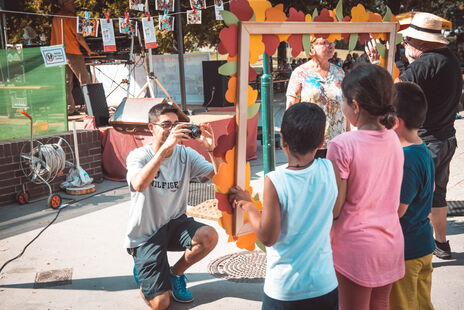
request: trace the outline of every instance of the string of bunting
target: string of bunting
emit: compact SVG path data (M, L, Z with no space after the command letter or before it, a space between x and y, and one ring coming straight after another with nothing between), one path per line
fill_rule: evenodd
M76 18L76 31L84 36L98 36L98 29L101 24L102 38L105 52L112 52L116 51L116 45L113 24L108 12L104 12L105 18L91 18L88 11L84 11L84 17L42 13L26 12L7 10L0 10L0 12L51 17L72 18ZM163 11L163 15L158 15L158 24L159 30L174 31L174 21L175 15L187 14L187 24L201 24L201 10L215 7L215 12L216 20L223 20L221 13L224 9L224 3L229 3L230 1L215 0L213 5L207 6L205 0L189 0L192 10L180 12L174 12L174 0L156 0L155 5L156 11ZM148 7L148 0L144 3L140 0L129 0L129 9L145 12L145 17L130 18L128 12L125 12L124 18L118 16L119 28L119 33L124 34L137 36L137 20L141 20L146 49L157 48L156 35L153 18L151 18Z
M76 19L80 17L78 16L72 16L55 14L41 13L21 11L9 10L0 9L0 13L20 14L25 15L29 15L49 17L71 18L75 18ZM227 1L215 0L215 4L203 7L205 8L203 9L208 9L214 7L216 7L217 2L218 6L222 8L222 11L224 9L223 5L228 3L232 0ZM188 10L186 11L178 12L174 12L166 14L168 16L173 16L183 14L188 14ZM140 20L144 17L130 17L130 20ZM94 20L98 20L101 18L91 17L89 19ZM222 20L222 18L217 18L218 17L216 14L216 19L218 20ZM155 9L158 11L165 11L162 9ZM135 0L131 0L129 1L133 1ZM194 1L196 0L191 0ZM121 18L123 17L118 17Z

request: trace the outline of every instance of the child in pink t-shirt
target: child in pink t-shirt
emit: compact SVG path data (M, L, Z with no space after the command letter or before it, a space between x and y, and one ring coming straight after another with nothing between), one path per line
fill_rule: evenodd
M391 75L384 69L375 65L366 64L357 66L343 79L342 88L344 99L342 110L346 117L359 130L341 134L329 142L327 157L338 165L342 181L339 189L340 201L335 207L338 214L332 229L332 244L334 263L339 283L339 298L341 310L387 309L392 283L403 277L405 272L404 259L404 241L397 211L398 211L404 160L402 148L395 132L391 129L395 123L395 113L392 104L395 92Z

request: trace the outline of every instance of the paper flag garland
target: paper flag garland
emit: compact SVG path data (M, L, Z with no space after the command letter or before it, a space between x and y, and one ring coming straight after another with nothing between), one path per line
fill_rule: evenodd
M130 9L144 12L145 11L145 7L144 0L129 0L129 7Z
M143 33L144 33L145 48L149 49L158 47L157 46L156 37L154 25L153 20L151 17L149 21L147 17L143 17L142 20Z
M77 27L77 32L82 34L85 37L90 36L94 36L95 38L98 34L98 20L90 19L89 14L88 12L84 12L86 17L82 18L83 17L79 17L76 19Z
M190 0L190 4L192 9L198 9L196 10L206 9L206 4L205 0Z
M116 44L115 40L113 24L113 20L111 19L100 19L103 43L105 52L112 52L116 51Z
M173 31L174 29L174 16L163 15L159 15L159 29L162 30Z
M216 20L223 20L223 18L221 12L222 11L224 10L224 4L222 0L215 0L214 3L215 8L215 12Z
M187 10L187 24L201 24L202 22L202 14L201 16L202 11L200 10L194 9L196 10Z
M119 32L122 34L132 35L136 36L138 35L137 30L137 21L135 20L130 20L128 21L124 18L119 18Z
M163 11L174 11L174 0L156 0L155 2L155 6L156 10Z

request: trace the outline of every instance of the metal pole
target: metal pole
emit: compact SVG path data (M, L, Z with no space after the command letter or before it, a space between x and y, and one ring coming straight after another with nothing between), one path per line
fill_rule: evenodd
M6 49L8 43L7 37L6 26L6 22L5 13L3 13L2 16L2 40L3 38L2 42L3 48Z
M180 86L181 96L181 107L183 111L187 111L186 102L186 91L185 80L184 59L183 55L184 51L183 40L182 23L181 18L182 14L178 14L175 18L176 18L177 38L178 53L179 69ZM175 12L181 12L180 5L180 0L176 0L175 3Z
M275 137L274 133L273 110L273 81L269 66L270 64L268 55L264 52L263 57L263 74L261 78L261 100L262 122L262 131L263 153L263 158L264 174L275 170Z
M127 89L126 98L129 98L130 92L131 74L131 67L133 56L134 40L134 36L132 32L131 37L131 42L129 58L128 67L128 72L129 70L127 81Z
M150 47L149 52L149 62L148 60L149 68L149 74L147 77L147 84L149 91L150 95L150 98L154 98L154 89L153 85L152 78L151 78L154 73L153 68L152 50Z

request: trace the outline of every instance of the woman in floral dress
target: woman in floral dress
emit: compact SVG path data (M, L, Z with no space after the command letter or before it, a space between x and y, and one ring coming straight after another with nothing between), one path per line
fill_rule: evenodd
M311 60L297 67L293 72L290 79L286 93L287 99L287 109L292 105L299 102L310 102L319 105L325 112L327 116L325 138L323 148L316 153L316 157L325 157L327 142L342 133L349 130L349 123L347 123L341 109L342 99L341 83L344 77L344 71L339 67L329 62L335 51L334 44L323 38L313 38L311 41Z

